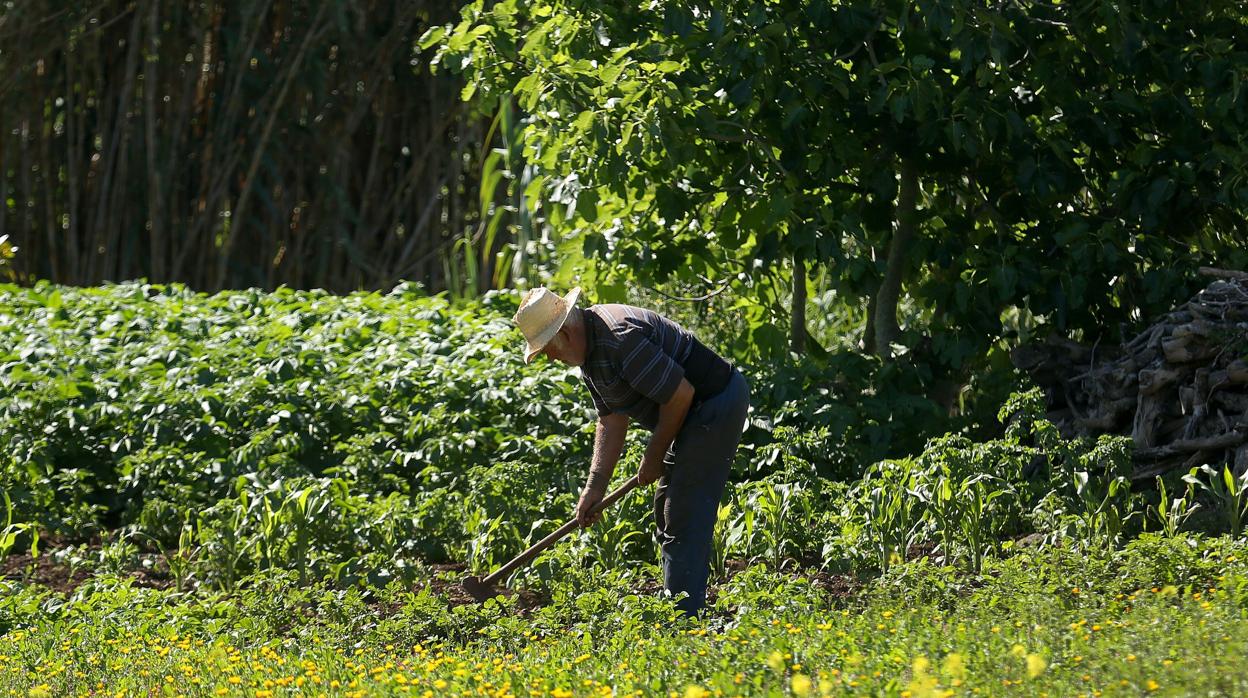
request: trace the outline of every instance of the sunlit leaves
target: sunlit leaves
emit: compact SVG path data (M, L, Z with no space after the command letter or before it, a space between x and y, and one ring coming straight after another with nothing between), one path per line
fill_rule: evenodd
M0 328L4 346L0 419L8 462L0 471L21 511L52 531L75 531L78 536L99 526L104 511L129 524L163 501L207 508L229 493L238 475L256 475L265 483L337 472L352 487L379 495L408 491L408 482L428 466L453 475L492 457L503 445L513 458L559 455L550 467L562 469L585 443L562 442L553 452L539 437L548 433L566 434L588 418L588 410L575 408L575 378L518 382L517 375L537 376L540 367L523 367L507 309L516 299L505 293L486 302L502 310L455 308L445 300L404 292L336 297L320 292L237 292L205 297L177 286L127 284L96 289L4 288Z

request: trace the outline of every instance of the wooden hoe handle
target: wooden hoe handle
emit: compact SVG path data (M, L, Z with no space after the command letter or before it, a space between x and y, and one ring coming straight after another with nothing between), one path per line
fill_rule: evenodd
M504 578L514 570L530 561L539 553L546 549L575 529L579 525L575 517L547 536L483 579L482 583L487 587ZM625 483L609 494L595 506L590 514L596 514L607 508L626 495L639 484L635 475Z

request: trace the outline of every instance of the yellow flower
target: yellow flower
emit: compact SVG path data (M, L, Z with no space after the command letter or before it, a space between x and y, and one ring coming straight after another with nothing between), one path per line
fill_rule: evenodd
M1156 691L1160 686L1155 680L1149 679L1146 684L1147 689L1150 691Z
M798 696L807 696L811 691L811 687L812 683L810 678L803 674L794 674L791 680L791 689L794 694Z
M1026 661L1028 677L1033 679L1037 677L1045 671L1047 664L1043 657L1035 653L1031 653L1026 656Z
M943 673L947 676L953 679L961 679L965 677L965 667L963 659L958 653L951 653L944 658L943 665Z
M919 656L912 663L912 680L907 686L907 690L916 698L929 698L935 695L938 684L938 678L931 676L927 673L931 663L924 656Z
M1026 655L1026 651L1024 647L1020 644L1014 644L1010 651L1012 655L1018 658L1022 658Z
M706 698L711 695L710 692L698 685L688 685L684 692L684 698Z

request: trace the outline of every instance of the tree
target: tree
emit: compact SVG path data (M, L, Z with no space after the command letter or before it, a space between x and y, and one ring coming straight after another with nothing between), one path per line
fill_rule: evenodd
M483 109L512 94L528 116L524 153L545 175L550 199L567 213L552 219L585 257L581 271L591 282L728 279L764 310L754 314L754 340L769 340L791 269L803 274L807 264L832 268L835 290L870 307L864 346L888 358L895 343L959 377L984 362L993 347L1019 337L1001 318L1015 311L1037 326L1113 339L1137 307L1147 313L1189 291L1190 272L1204 259L1242 256L1248 158L1236 144L1248 118L1248 98L1237 86L1248 56L1235 47L1247 11L1238 3L1153 2L1132 9L1104 1L1004 4L975 1L637 3L475 2L465 6L460 23L428 31L421 45L438 48L436 63L463 71Z

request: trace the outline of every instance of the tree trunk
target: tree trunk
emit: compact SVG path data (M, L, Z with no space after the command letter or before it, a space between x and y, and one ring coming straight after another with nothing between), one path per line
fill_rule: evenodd
M866 314L866 321L861 344L861 348L865 353L874 355L876 350L875 316L879 295L879 286L870 294ZM872 252L872 259L874 260L876 253L873 247Z
M806 286L807 276L805 261L800 255L795 253L793 257L792 291L791 334L791 350L800 355L806 352L807 337L806 314L807 292Z
M890 242L885 274L876 298L874 313L874 348L877 355L887 358L892 354L891 346L901 336L897 316L897 309L903 274L910 248L916 233L916 209L918 190L918 173L912 161L904 156L901 160L901 178L896 210L896 229Z

